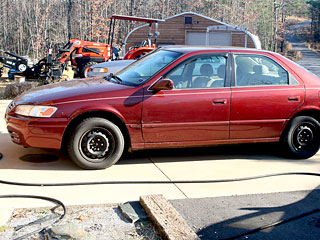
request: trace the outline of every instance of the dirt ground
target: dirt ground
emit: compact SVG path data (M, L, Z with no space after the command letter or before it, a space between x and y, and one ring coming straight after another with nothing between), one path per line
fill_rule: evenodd
M4 99L4 94L6 86L13 83L13 80L7 79L9 78L1 77L0 80L0 99Z
M80 240L99 240L103 239L114 240L161 240L162 238L158 235L150 221L143 221L132 223L126 220L120 212L116 205L108 205L73 206L67 207L67 217L57 224L60 225L70 224L73 226L70 231L73 232L77 232L84 235ZM15 209L9 222L4 226L0 226L0 240L14 239L36 230L44 227L54 222L56 218L50 220L50 216L56 216L63 213L62 208L61 207L52 212L50 208L37 208ZM24 239L31 240L37 240L48 239L44 236L48 233L38 233ZM15 228L29 223L35 221L41 222L41 219L49 219L48 221L38 224L27 226L15 231ZM61 240L66 238L57 238Z

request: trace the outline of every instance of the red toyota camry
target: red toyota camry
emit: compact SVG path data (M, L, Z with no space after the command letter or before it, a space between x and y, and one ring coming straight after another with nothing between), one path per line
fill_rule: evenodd
M36 88L14 99L7 109L5 116L8 130L13 142L28 147L59 149L66 145L70 158L79 166L86 169L99 169L109 167L118 161L125 150L198 146L208 146L218 144L260 142L280 142L290 157L297 158L309 158L319 151L320 135L320 79L300 66L276 53L252 49L229 48L193 47L180 46L159 49L127 67L115 75L111 74L105 78L97 78L67 81Z

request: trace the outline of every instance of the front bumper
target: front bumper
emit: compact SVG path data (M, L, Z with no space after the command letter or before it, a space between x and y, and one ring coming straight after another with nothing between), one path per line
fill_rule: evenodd
M5 115L5 119L6 117L7 128L13 142L20 145L27 147L43 148L50 149L60 149L63 137L64 132L68 123L68 118L29 118L25 117Z

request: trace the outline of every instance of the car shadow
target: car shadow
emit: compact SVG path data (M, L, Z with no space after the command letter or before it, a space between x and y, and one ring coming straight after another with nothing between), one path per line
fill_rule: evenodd
M234 202L238 197L241 203L235 203L235 206L228 206L227 210L224 205L222 211L227 211L238 215L239 216L229 218L222 214L216 213L216 216L211 215L211 222L216 222L197 231L198 236L203 240L224 239L253 239L266 240L272 239L276 240L281 239L299 239L318 240L320 236L320 189L314 189L303 198L295 192L287 193L274 193L274 199L268 204L262 203L259 207L259 198L264 202L265 195L251 196L235 196L233 200ZM302 199L285 205L276 206L279 201L286 202L290 202L285 198L292 194L290 199ZM259 228L273 224L276 222L281 224L263 229L258 230ZM243 208L237 208L240 204L247 206ZM248 203L240 198L247 198ZM257 202L252 203L252 199ZM221 221L221 218L227 219ZM278 198L282 198L280 201Z
M12 169L35 170L57 170L66 171L75 170L73 171L81 170L70 161L63 152L52 150L39 149L31 148L25 148L19 145L12 143L9 134L7 133L0 132L0 152L3 156L0 160L0 169Z
M171 149L160 149L142 150L131 153L125 153L115 165L145 164L154 163L155 160L158 163L180 162L197 161L225 161L237 159L238 160L253 160L276 161L286 161L290 162L297 161L315 163L319 164L319 162L314 160L315 158L304 160L289 159L282 156L282 150L278 143L266 143L262 144L245 144L225 145L210 147L187 148ZM84 171L75 165L69 158L65 152L59 151L28 148L24 148L11 142L9 134L3 133L0 132L0 151L3 155L3 157L0 161L0 169L50 170L73 171Z
M126 154L117 164L137 164L140 159L148 159L155 160L160 163L177 162L200 161L206 161L210 160L214 161L219 160L258 160L277 161L298 162L302 161L303 163L307 162L320 164L314 160L316 158L307 159L297 159L287 158L284 150L279 143L252 143L250 144L238 144L222 145L207 147L181 148L163 149L151 149L138 151Z

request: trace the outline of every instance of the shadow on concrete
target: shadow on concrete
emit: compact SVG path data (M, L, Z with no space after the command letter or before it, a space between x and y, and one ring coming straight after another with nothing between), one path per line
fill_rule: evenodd
M290 159L283 157L282 150L279 144L275 143L257 143L255 144L218 145L220 146L207 147L170 149L161 149L143 150L130 153L125 153L121 159L116 163L117 165L140 164L148 164L155 160L159 163L174 162L179 162L217 160L232 160L236 159L251 160L278 161L286 161L291 162L296 161L315 163L320 164L313 159L302 160ZM0 160L0 169L23 169L42 170L83 171L71 161L65 152L60 151L27 148L11 143L9 135L4 133L0 133L0 146L2 142L7 146L4 150L0 148L0 151L3 155L3 159Z
M160 163L175 162L200 161L214 160L232 160L236 159L251 160L283 161L293 162L296 161L315 163L319 164L319 162L312 159L299 160L286 158L284 152L279 143L256 143L254 144L241 144L223 145L208 147L187 148L171 149L161 149L143 150L127 154L116 164L136 164L140 162L143 163L148 159L155 160Z
M229 209L229 211L236 211L243 210L250 213L227 219L213 224L203 228L196 233L204 240L211 239L254 239L265 240L269 239L278 240L295 239L304 240L316 240L320 239L320 190L315 189L302 199L289 204L275 207L262 207L252 207L248 203L246 208L233 209ZM297 199L299 195L290 196L290 193L274 193L274 198L268 206L276 205L277 201L277 197L282 198L289 197L288 201ZM254 232L255 229L277 222L281 222L284 221L281 225L274 226L261 231ZM241 197L245 198L246 197L249 202L252 197L253 196L250 195ZM267 195L260 195L261 200L265 196L267 199ZM234 204L240 206L245 203ZM235 201L238 197L233 197ZM253 205L256 206L260 204L258 203Z
M0 169L12 169L35 170L59 170L64 171L77 170L81 170L71 162L65 153L53 150L38 149L32 148L25 148L19 145L12 143L9 134L0 132L0 151L3 155L2 159L0 159Z

